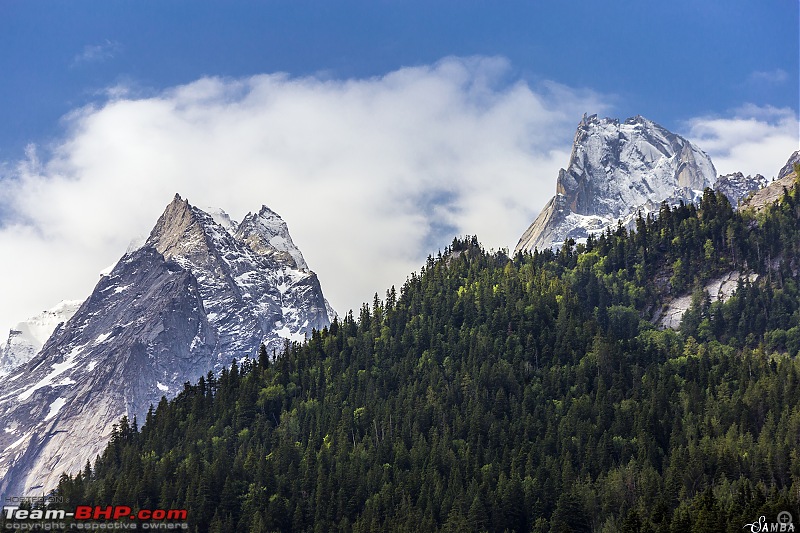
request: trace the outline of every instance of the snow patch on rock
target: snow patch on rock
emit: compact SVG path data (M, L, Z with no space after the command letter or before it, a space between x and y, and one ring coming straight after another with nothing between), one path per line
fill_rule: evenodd
M57 415L59 411L66 403L66 398L60 397L48 405L50 410L44 419L45 421L49 420L53 418Z

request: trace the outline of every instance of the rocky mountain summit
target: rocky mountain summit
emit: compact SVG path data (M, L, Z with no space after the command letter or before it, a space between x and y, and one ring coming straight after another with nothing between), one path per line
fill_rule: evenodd
M679 201L692 202L699 198L704 188L713 185L716 179L716 171L709 157L692 143L644 117L638 116L622 121L585 114L577 130L568 166L560 171L557 179L556 194L546 205L537 218L520 238L514 251L541 249L560 246L567 237L578 241L617 224L618 219L627 224L639 211L644 215L658 210L662 200L676 205Z
M713 189L721 192L726 196L733 207L736 208L753 193L765 187L769 184L769 180L760 174L746 176L740 172L720 176L713 185Z
M222 211L203 212L177 195L158 220L145 244L125 254L109 274L102 277L90 296L66 323L58 327L37 355L12 371L0 386L0 494L21 496L39 493L54 488L62 471L76 472L105 447L113 427L123 415L140 417L163 396L171 397L209 371L229 365L234 358L254 357L263 342L271 354L290 340L302 341L313 330L327 326L334 315L324 298L318 280L291 239L285 222L266 206L237 223Z

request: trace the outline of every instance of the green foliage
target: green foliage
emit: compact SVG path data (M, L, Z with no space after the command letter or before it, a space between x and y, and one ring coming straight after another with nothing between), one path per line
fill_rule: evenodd
M758 217L733 211L724 196L707 191L699 206L662 207L659 217L638 218L636 232L621 227L580 244L513 257L481 250L475 238L458 240L395 291L343 317L302 344L292 343L270 364L265 353L187 387L178 397L151 410L141 430L122 420L104 454L81 474L63 477L59 490L74 502L188 509L191 526L199 531L737 531L760 514L787 508L796 516L800 483L800 364L794 357L800 349L800 229L796 187L776 206ZM681 333L658 330L647 321L668 297L699 287L713 275L734 270L759 273L758 281L741 285L735 297L723 304L698 296Z

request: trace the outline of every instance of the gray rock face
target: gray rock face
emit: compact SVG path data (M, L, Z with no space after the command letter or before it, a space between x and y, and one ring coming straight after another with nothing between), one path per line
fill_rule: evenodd
M123 415L140 417L164 395L170 398L182 390L183 384L230 363L233 358L254 357L261 343L279 351L287 339L301 340L315 328L320 329L330 323L328 307L315 274L309 270L279 217L264 207L257 215L248 215L242 224L221 224L219 214L209 215L176 196L158 221L145 245L126 254L66 324L56 330L38 354L3 380L0 391L0 494L17 496L37 494L54 488L62 471L75 472L104 449L113 426Z
M566 238L584 239L591 233L600 232L621 220L627 224L639 211L644 214L657 211L662 201L676 204L681 201L690 202L699 199L704 188L712 185L716 177L716 172L710 158L687 140L640 116L630 118L623 122L611 118L600 119L594 115L584 118L578 126L568 167L559 171L555 197L549 201L538 217L524 233L514 251L559 247Z

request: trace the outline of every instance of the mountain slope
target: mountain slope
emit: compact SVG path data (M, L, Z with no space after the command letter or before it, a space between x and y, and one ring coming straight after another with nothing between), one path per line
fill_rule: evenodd
M577 130L568 167L559 172L555 196L545 206L538 217L523 234L514 251L559 247L567 237L580 240L616 225L620 218L626 224L640 211L645 214L658 211L662 200L676 206L680 201L692 202L697 200L705 187L711 186L716 178L716 171L708 156L688 141L641 116L630 118L621 123L615 119L600 119L594 115L584 117Z
M789 158L787 162L779 171L776 179L767 186L760 190L744 201L743 207L761 211L771 205L783 195L785 189L791 188L796 179L794 168L794 164L800 164L800 150L793 153Z
M126 254L107 276L103 276L91 295L67 323L55 331L38 355L17 370L0 385L0 480L0 493L20 494L54 488L61 471L76 471L103 449L111 433L112 426L122 415L141 416L164 395L172 398L186 383L228 364L234 358L254 357L262 342L270 353L281 351L286 340L300 340L329 324L328 308L315 274L309 271L280 218L266 208L237 225L221 212L211 216L176 195L156 224L145 245Z

